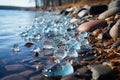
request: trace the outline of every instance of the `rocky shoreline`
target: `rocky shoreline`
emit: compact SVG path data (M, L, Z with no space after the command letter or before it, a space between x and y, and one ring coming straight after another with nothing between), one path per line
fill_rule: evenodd
M61 14L67 16L71 16L72 18L71 23L76 23L79 25L78 30L78 32L81 32L86 31L90 33L88 37L86 37L90 43L90 44L92 47L92 49L84 52L80 52L79 54L87 54L91 53L93 54L97 54L96 57L91 57L93 56L85 55L88 56L79 62L81 63L76 65L76 63L73 64L75 71L75 73L69 76L67 76L60 79L63 80L119 80L120 78L120 33L120 1L118 0L115 1L112 1L108 4L103 4L91 6L75 7L71 7L63 8L62 10L58 10L60 15ZM50 79L52 80L54 78Z
M47 77L46 77L41 74L32 75L33 74L36 72L32 70L28 70L20 73L7 76L1 79L2 80L12 80L13 78L17 80L120 80L120 33L120 1L118 0L117 0L109 3L109 4L89 6L79 7L70 7L59 9L48 9L48 11L54 11L62 15L72 17L71 23L74 23L79 25L78 29L78 33L86 31L90 34L85 38L89 41L91 48L87 50L79 52L79 57L82 57L82 60L79 60L79 62L74 61L74 60L71 62L75 72L67 76L61 77L63 76ZM6 69L11 70L17 69L24 69L23 65L19 64L15 65L12 65L6 66ZM27 44L24 45L28 47L29 47L34 44L29 43ZM31 75L33 76L31 78L30 74ZM68 60L67 57L66 60Z

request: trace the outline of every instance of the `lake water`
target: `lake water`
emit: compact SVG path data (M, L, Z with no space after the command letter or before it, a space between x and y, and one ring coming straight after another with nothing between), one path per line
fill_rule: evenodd
M24 29L25 31L25 27L32 23L35 16L38 15L39 12L25 11L19 11L15 10L17 11L7 10L0 10L0 78L6 76L4 75L11 74L7 72L9 71L6 71L5 66L8 65L15 63L17 63L16 60L24 58L29 55L30 55L29 52L26 51L27 52L22 52L22 51L18 54L14 54L11 50L11 49L14 44L17 44L21 47L19 48L23 48L25 50L25 47L23 47L24 43L25 43L23 39L20 37L19 33L23 31Z

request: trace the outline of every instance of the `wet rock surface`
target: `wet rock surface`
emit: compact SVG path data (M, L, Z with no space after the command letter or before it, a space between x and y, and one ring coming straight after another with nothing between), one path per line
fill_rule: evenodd
M10 75L3 78L0 80L14 80L12 79L19 80L28 80L26 78L17 74L12 74L14 75Z
M12 71L17 70L15 71L24 69L26 68L22 65L20 64L16 64L14 65L9 65L5 66L5 69L8 71Z

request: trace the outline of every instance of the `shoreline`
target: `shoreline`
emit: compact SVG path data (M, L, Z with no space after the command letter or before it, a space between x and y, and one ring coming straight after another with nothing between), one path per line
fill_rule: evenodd
M117 46L117 47L116 46L114 47L114 45L113 45L115 43L117 44L116 41L119 41L120 40L120 38L107 38L107 39L103 39L106 38L106 36L108 37L108 35L109 33L107 33L107 35L104 36L104 33L108 30L108 26L110 24L114 22L117 23L117 21L120 19L119 15L120 16L120 14L119 13L111 16L109 17L104 19L102 19L103 21L107 22L108 25L105 25L105 27L103 27L103 25L102 26L100 26L101 28L98 28L93 31L90 32L90 35L87 38L91 46L92 46L92 49L89 50L84 52L81 52L79 53L80 56L81 54L85 54L87 57L85 57L84 59L79 61L79 64L75 62L73 62L73 64L72 64L75 70L75 72L79 72L75 74L74 72L73 74L64 77L62 77L61 76L60 77L58 76L58 77L51 77L50 79L49 77L45 77L45 76L39 74L38 80L45 79L45 80L50 80L51 79L51 80L55 80L57 79L60 78L59 80L79 80L80 79L80 80L86 80L87 77L87 80L93 80L90 78L94 76L95 77L94 75L92 76L92 73L98 72L98 73L101 73L98 76L101 75L104 78L99 80L111 80L111 79L105 79L105 78L109 78L110 76L107 76L105 75L105 78L101 74L103 73L104 76L104 71L106 71L105 73L107 73L107 70L108 70L108 72L109 72L110 69L110 73L112 72L112 73L116 73L114 74L114 79L112 79L112 80L118 80L118 78L120 78L120 74L119 73L120 72L120 68L119 67L120 65L119 65L120 62L119 61L120 61L120 46ZM83 21L79 21L81 18L77 18L78 17L78 13L77 14L74 14L74 16L73 16L73 13L70 13L70 15L69 14L65 16L71 16L72 18L74 18L78 20L79 28L81 25L83 25L82 28L83 28L83 26L85 27L88 26L88 27L96 26L99 27L99 24L97 24L98 23L97 20L100 21L100 19L98 19L100 14L102 14L102 13L96 15L92 15L92 16L88 14L83 17L84 18ZM40 8L37 9L33 9L34 11L40 11ZM95 21L94 23L90 23L91 20L94 20ZM88 24L88 25L83 25L84 23L87 23L87 22L91 24ZM45 9L45 11L49 11L49 10L47 10L48 8ZM90 56L86 54L91 53ZM66 10L66 7L63 7L63 9L65 9ZM104 24L104 22L101 22L101 24ZM96 56L93 56L94 54L96 54ZM61 8L61 7L57 7L57 8ZM67 8L67 9L70 9L70 8ZM103 72L100 71L103 70ZM37 78L37 76L34 77ZM73 7L71 7L72 9ZM60 9L58 9L60 11ZM85 16L87 16L87 18ZM116 16L118 17L116 18ZM48 79L45 78L48 78Z

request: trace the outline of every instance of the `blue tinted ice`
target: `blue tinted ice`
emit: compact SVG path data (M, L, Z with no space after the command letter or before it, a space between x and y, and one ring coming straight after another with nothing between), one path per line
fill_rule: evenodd
M68 48L69 50L73 48L74 49L80 50L80 46L79 42L75 39L71 38L68 42L68 44L67 42Z
M66 76L71 74L75 71L74 70L72 66L69 62L65 61L61 61L63 62L57 63L51 67L47 69L46 68L43 72L44 75L48 77L61 76Z
M63 59L68 56L71 57L77 57L78 55L77 50L81 50L81 49L84 45L84 48L90 48L88 47L89 43L85 37L87 37L88 33L86 32L77 33L77 31L76 31L78 27L77 24L73 23L70 23L71 19L70 17L66 17L62 15L53 14L45 12L40 12L41 15L35 18L32 25L27 27L27 30L23 32L20 34L23 39L28 42L33 42L39 47L42 49L48 50L52 50L54 52L52 53L54 57L59 57L60 60Z
M56 46L55 45L51 40L45 40L43 43L43 47L41 48L46 49L52 49Z
M62 60L63 59L67 56L67 52L62 48L59 48L55 50L53 56L57 57L57 58Z
M70 49L67 55L68 56L72 58L74 58L78 57L78 51L77 53L76 49L72 49L74 48Z

